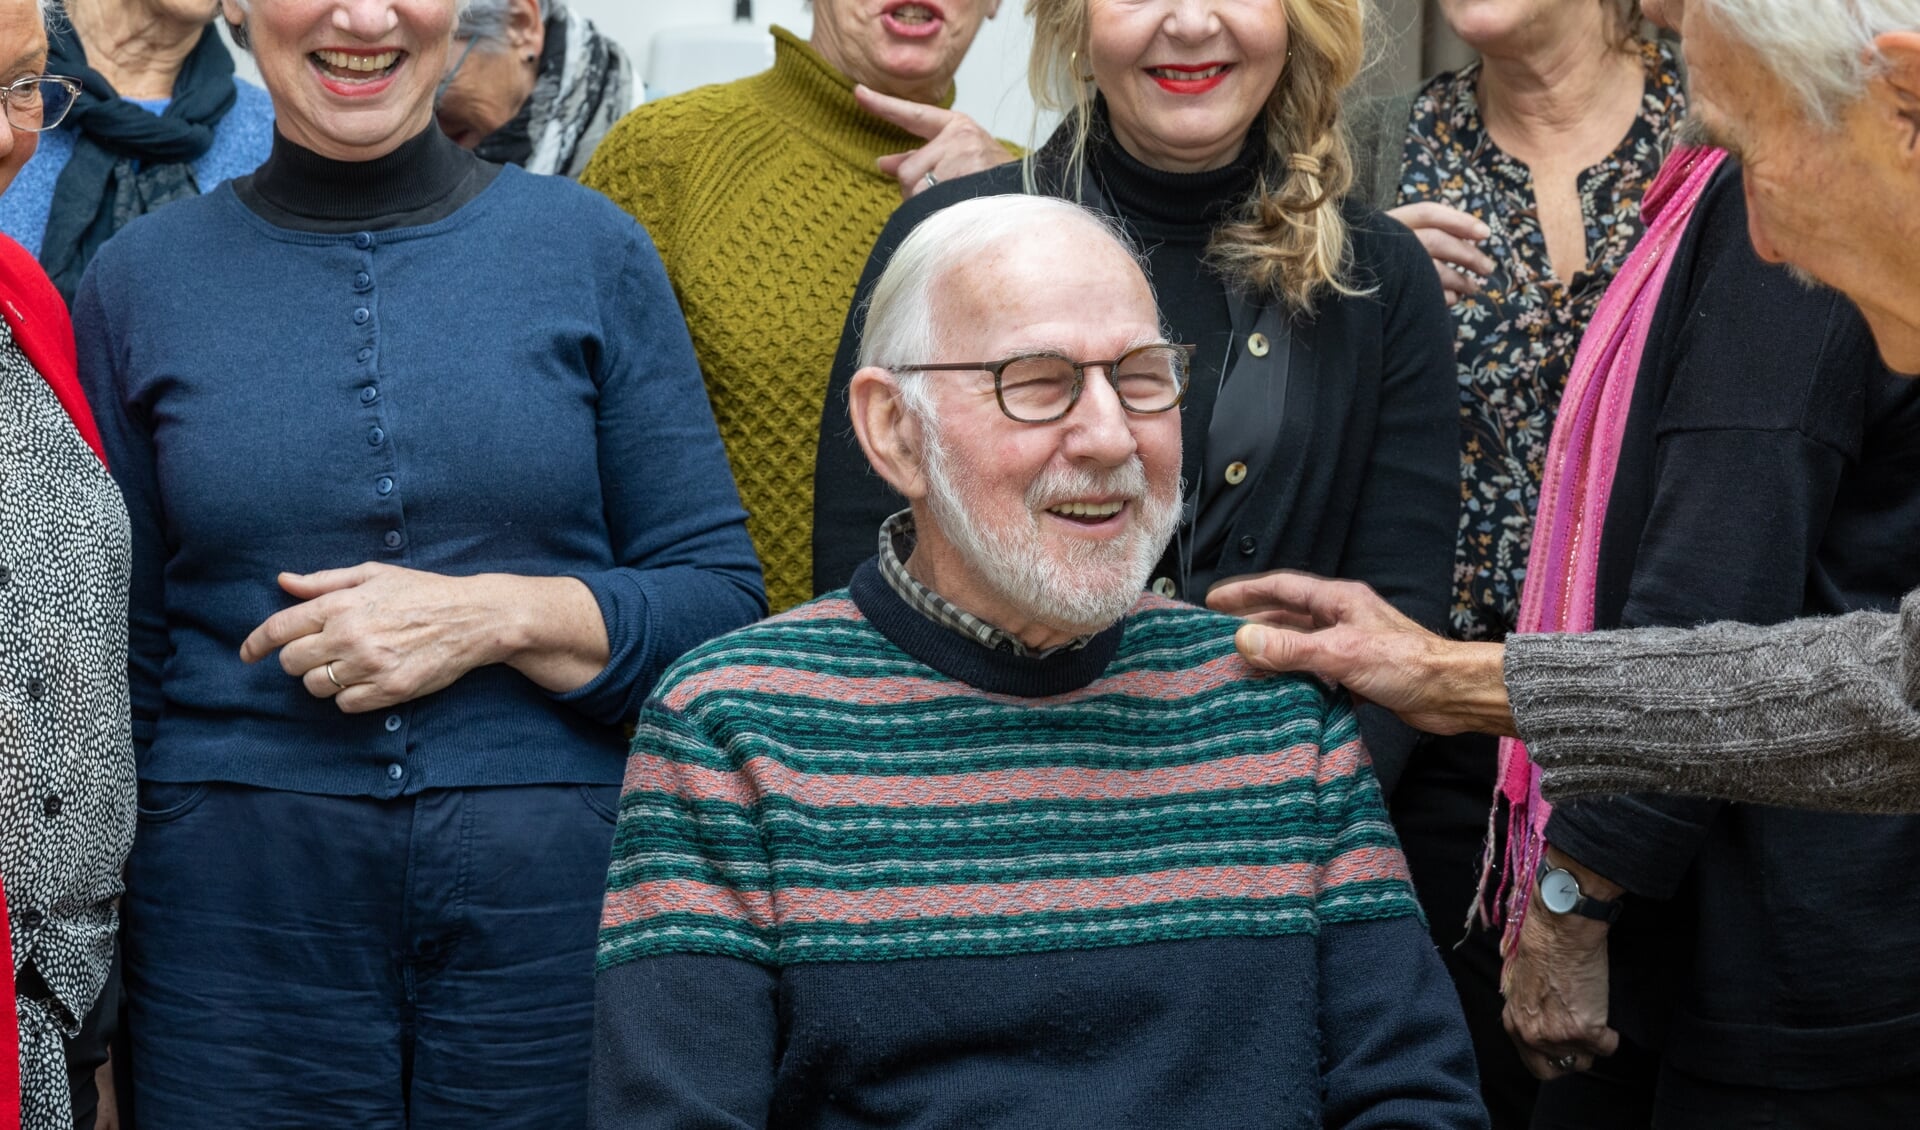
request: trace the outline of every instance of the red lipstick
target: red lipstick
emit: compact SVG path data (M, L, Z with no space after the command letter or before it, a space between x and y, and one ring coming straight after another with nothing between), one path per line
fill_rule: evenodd
M1163 64L1143 69L1163 90L1180 95L1197 95L1206 93L1218 87L1231 72L1233 64L1221 62L1209 62L1198 64Z

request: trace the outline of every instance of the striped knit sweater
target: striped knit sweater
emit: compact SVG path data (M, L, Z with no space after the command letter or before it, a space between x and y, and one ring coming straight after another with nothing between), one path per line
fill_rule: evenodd
M1307 681L1256 676L1234 654L1231 620L1152 596L1085 648L1036 659L989 651L911 610L868 563L851 587L692 652L664 677L641 720L628 767L601 935L594 1099L597 1126L1481 1126L1465 1026L1425 933L1348 706Z

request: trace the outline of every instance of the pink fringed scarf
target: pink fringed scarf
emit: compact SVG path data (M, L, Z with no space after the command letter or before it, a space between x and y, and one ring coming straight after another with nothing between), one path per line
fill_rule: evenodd
M1716 148L1680 147L1669 157L1641 202L1645 232L1602 298L1581 342L1550 440L1516 632L1584 632L1593 630L1600 538L1638 372L1652 319L1676 250L1698 202L1725 154ZM1520 741L1501 740L1498 791L1508 802L1508 838L1499 888L1489 906L1485 896L1492 866L1493 838L1489 834L1482 889L1475 911L1498 922L1504 909L1504 952L1509 953L1525 916L1551 810L1540 791L1541 776Z

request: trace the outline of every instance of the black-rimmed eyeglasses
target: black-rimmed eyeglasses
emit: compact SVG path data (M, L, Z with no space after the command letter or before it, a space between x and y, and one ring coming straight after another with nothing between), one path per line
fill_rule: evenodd
M1018 422L1043 423L1059 420L1072 410L1082 394L1086 368L1106 369L1108 381L1124 409L1135 414L1158 414L1178 407L1187 388L1194 345L1158 343L1137 347L1110 361L1075 361L1057 353L1043 352L1018 355L994 362L956 362L890 366L892 372L925 372L968 371L992 373L998 405L1006 416Z
M40 132L57 127L68 114L82 88L81 81L69 77L49 75L27 75L0 87L0 99L4 100L5 117L11 128L26 132Z

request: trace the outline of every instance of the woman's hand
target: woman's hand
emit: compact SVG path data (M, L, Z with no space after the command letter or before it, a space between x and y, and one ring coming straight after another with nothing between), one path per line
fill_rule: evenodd
M1503 1024L1529 1070L1543 1081L1590 1069L1595 1059L1611 1056L1618 1050L1619 1036L1609 1025L1609 977L1608 924L1576 915L1554 915L1543 906L1536 889L1503 975ZM1611 901L1624 893L1620 887L1573 861L1555 857L1553 864L1574 871L1583 893Z
M1513 723L1503 678L1503 649L1499 644L1454 642L1434 634L1399 612L1364 584L1319 578L1304 573L1282 571L1225 581L1208 592L1208 607L1249 620L1236 634L1236 648L1254 666L1273 671L1310 673L1346 687L1356 698L1388 708L1414 728L1443 735L1471 731L1512 735Z
M510 663L547 690L564 693L588 682L608 660L605 628L590 591L572 578L529 578L496 574L456 577L366 562L350 568L279 576L278 584L303 602L273 615L252 632L240 648L242 661L254 663L278 648L282 667L316 697L329 698L346 714L374 711L423 697L448 686L473 669L497 663Z
M864 110L928 141L920 148L880 158L877 163L881 171L896 178L901 187L902 199L909 199L940 181L955 179L1015 160L1015 156L967 114L879 93L863 85L855 85L855 99Z
M1498 265L1477 246L1490 235L1487 226L1466 212L1435 202L1421 202L1390 209L1387 214L1412 229L1434 262L1449 306L1454 305L1462 297L1480 292L1481 286L1464 271L1489 277Z

